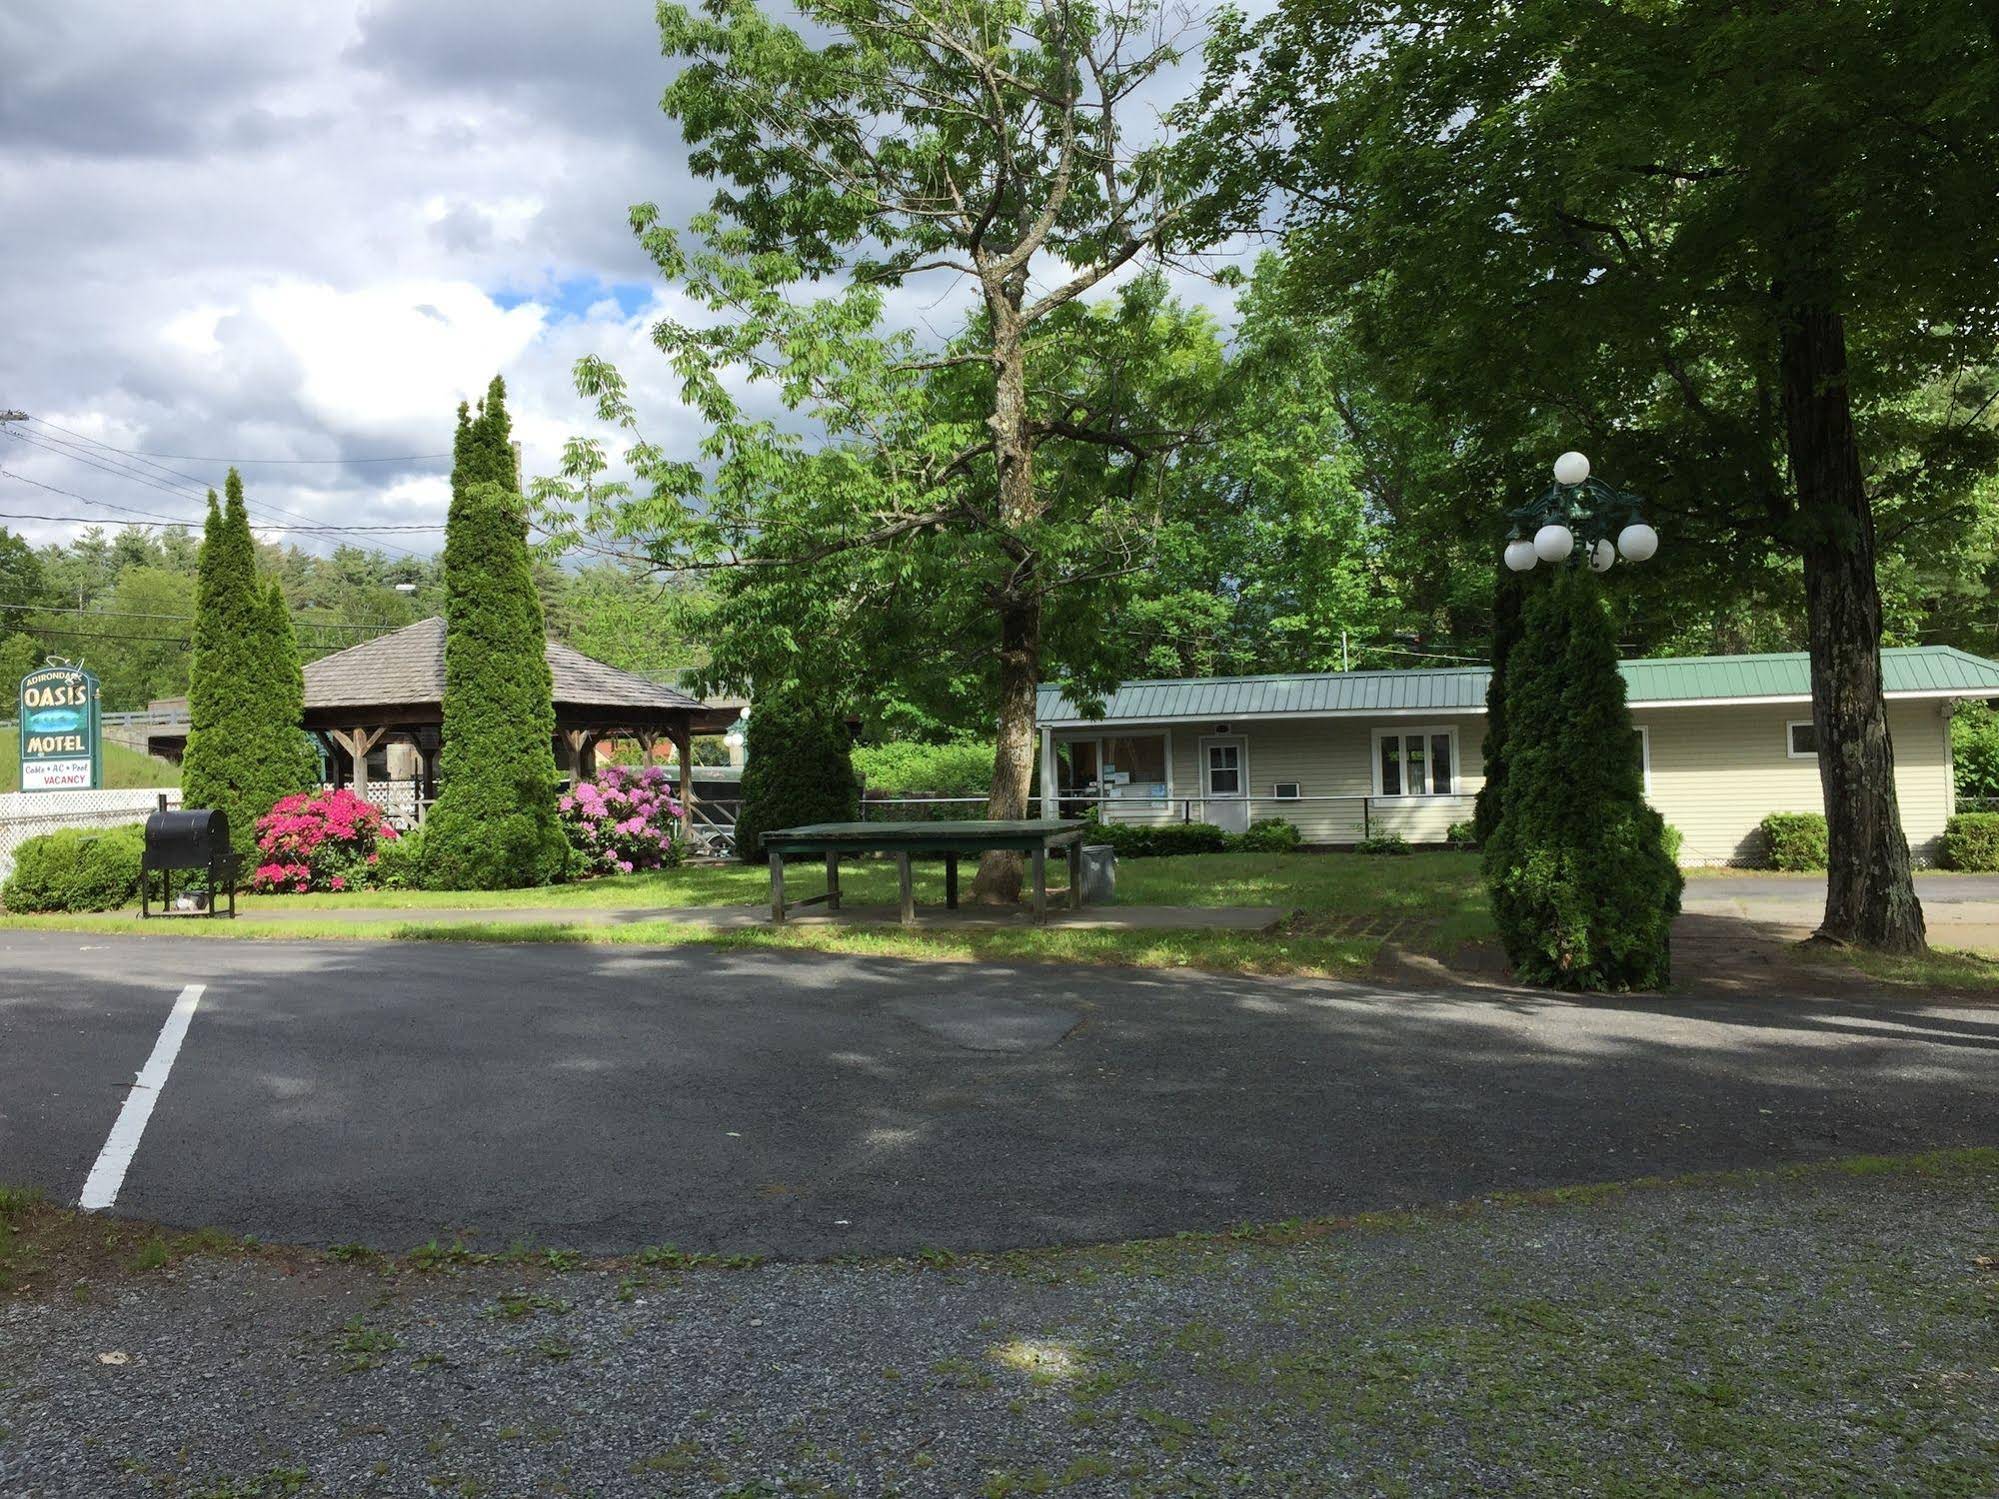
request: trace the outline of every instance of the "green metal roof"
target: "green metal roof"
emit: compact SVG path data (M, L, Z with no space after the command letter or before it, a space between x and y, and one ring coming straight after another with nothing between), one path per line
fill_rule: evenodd
M1055 685L1043 685L1037 694L1038 723L1202 721L1277 716L1351 716L1483 712L1489 669L1455 667L1237 677L1125 681L1105 699L1102 719L1086 719ZM1797 652L1754 655L1640 659L1619 663L1633 707L1740 701L1810 701L1809 656ZM1890 697L1999 697L1999 663L1946 646L1883 649L1884 688Z

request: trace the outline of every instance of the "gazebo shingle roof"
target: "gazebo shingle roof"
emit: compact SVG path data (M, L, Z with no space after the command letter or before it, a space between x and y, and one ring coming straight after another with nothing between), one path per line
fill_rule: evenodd
M434 616L306 664L304 668L306 710L400 704L440 705L444 686L445 621ZM553 698L556 703L609 709L702 710L702 702L683 693L597 661L567 645L550 640L544 649L554 680Z

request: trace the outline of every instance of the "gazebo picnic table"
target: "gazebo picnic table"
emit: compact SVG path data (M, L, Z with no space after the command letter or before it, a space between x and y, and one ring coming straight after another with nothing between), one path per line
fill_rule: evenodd
M1047 861L1050 851L1066 852L1069 869L1068 907L1081 908L1081 854L1086 825L1080 820L1032 819L1004 821L843 822L807 825L764 832L761 843L770 856L772 921L782 925L789 909L824 903L830 911L840 909L839 863L842 855L887 854L895 857L899 875L901 924L915 924L911 861L915 855L942 855L945 862L946 909L958 908L958 862L961 856L977 857L994 850L1017 851L1030 855L1034 921L1043 924L1047 914ZM824 893L786 904L784 890L784 856L790 854L824 854L827 887Z

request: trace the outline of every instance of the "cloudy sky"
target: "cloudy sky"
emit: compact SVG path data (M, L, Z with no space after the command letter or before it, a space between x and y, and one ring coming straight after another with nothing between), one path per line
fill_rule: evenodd
M667 295L625 228L627 205L650 198L678 219L713 189L688 177L676 127L657 107L669 74L647 0L60 0L0 0L0 408L30 413L0 445L0 513L199 516L199 492L239 461L261 519L351 526L432 524L443 519L448 462L435 457L449 447L454 405L503 372L530 474L554 469L563 439L588 425L568 371L588 351L620 364L660 439L693 437L645 332ZM0 519L38 542L74 533L75 525ZM380 544L430 552L438 533L380 534Z

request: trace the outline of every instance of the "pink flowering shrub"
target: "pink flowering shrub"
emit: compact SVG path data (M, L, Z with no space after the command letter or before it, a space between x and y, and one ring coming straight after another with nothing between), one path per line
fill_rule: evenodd
M379 809L347 789L337 789L320 795L298 794L281 799L256 823L259 861L251 880L252 889L264 893L294 893L365 888L374 883L379 846L397 839L397 831L385 823Z
M642 768L609 766L593 781L581 782L560 797L558 807L571 842L587 874L608 875L675 866L681 855L676 839L681 806L672 794L669 773L656 765Z

